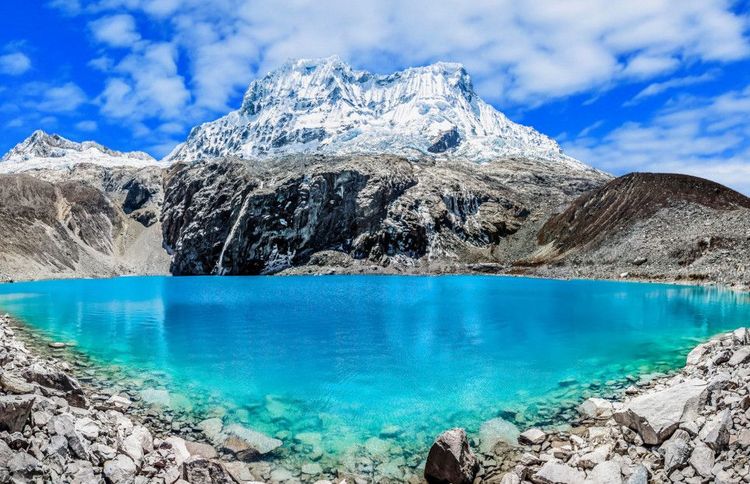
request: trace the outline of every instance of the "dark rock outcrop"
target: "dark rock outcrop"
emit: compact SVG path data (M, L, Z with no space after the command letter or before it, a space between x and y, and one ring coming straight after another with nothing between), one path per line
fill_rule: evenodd
M431 484L471 484L479 469L478 461L470 449L465 431L459 428L444 431L436 440L429 452L424 472L425 479Z
M547 174L547 180L523 179L514 159L482 166L472 162L418 163L395 157L363 157L301 157L262 162L226 159L173 166L167 178L162 221L165 242L173 254L172 269L173 274L251 274L272 273L321 260L318 256L330 250L346 256L339 264L370 265L427 272L425 265L507 261L511 258L496 247L503 241L509 252L529 242L527 233L510 239L529 223L531 213L545 214L551 206L603 181L605 177L567 175L562 167L549 171L539 164L531 167ZM546 194L541 201L535 196L539 192Z

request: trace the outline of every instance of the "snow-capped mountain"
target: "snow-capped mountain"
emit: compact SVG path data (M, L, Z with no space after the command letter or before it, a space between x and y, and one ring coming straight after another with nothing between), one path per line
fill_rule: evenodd
M138 151L134 152L121 152L112 150L92 141L87 141L79 143L71 141L56 134L49 134L38 129L33 134L10 150L0 161L0 173L12 173L40 169L59 169L68 168L80 163L90 163L98 165L111 167L118 166L128 166L139 167L153 165L158 163L155 159L146 153Z
M240 108L217 120L200 125L192 130L186 142L176 147L167 159L173 161L185 161L231 155L247 158L261 158L295 153L364 154L397 154L413 158L451 156L482 162L512 156L558 161L577 168L589 168L564 154L556 142L531 128L517 124L478 97L474 91L470 77L461 65L442 62L427 66L407 69L387 76L353 69L337 57L323 59L291 61L250 85Z

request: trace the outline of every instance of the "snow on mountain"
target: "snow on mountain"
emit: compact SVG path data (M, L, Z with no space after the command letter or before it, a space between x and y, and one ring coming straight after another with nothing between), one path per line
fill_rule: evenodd
M470 77L460 64L442 63L408 69L388 75L378 75L353 69L337 57L323 59L291 61L250 85L240 108L219 119L194 128L186 141L174 149L166 160L183 161L232 155L244 158L263 158L294 153L367 154L389 153L411 157L459 157L479 162L514 156L555 161L580 169L590 169L585 165L565 155L555 141L529 127L517 124L478 97L474 91Z
M65 169L81 163L90 163L103 166L127 166L140 167L158 164L156 160L146 153L142 152L120 152L112 150L92 141L87 141L79 143L68 140L56 134L49 134L38 129L29 137L10 150L0 161L0 173L14 173L38 169Z

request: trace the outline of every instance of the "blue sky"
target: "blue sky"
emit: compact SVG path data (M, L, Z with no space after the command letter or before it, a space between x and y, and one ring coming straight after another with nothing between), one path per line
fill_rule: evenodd
M76 140L92 139L118 150L145 150L160 158L185 137L193 125L219 117L239 105L244 90L253 79L291 58L338 55L356 67L383 73L442 60L464 63L481 95L515 121L527 124L557 139L569 154L609 172L652 171L683 172L711 178L750 194L750 0L537 0L413 1L379 0L292 0L280 2L249 0L3 0L0 11L0 153L40 128Z

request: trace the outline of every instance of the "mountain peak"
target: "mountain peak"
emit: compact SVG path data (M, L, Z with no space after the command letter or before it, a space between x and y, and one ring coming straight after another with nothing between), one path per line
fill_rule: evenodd
M240 108L217 120L194 128L186 141L175 149L166 159L185 161L226 156L246 158L264 158L299 153L342 154L393 154L410 158L437 157L461 158L477 162L485 162L514 156L563 162L579 169L591 169L563 154L556 142L532 129L512 122L475 93L470 76L460 63L440 62L383 75L354 69L335 55L327 58L290 60L277 69L251 83L243 98Z
M80 163L89 163L107 166L144 166L156 163L155 159L146 153L138 151L134 152L121 152L113 150L93 141L75 142L67 139L57 134L51 134L41 130L36 130L28 137L13 148L0 159L0 172L4 173L26 171L36 169L48 169L67 168Z

